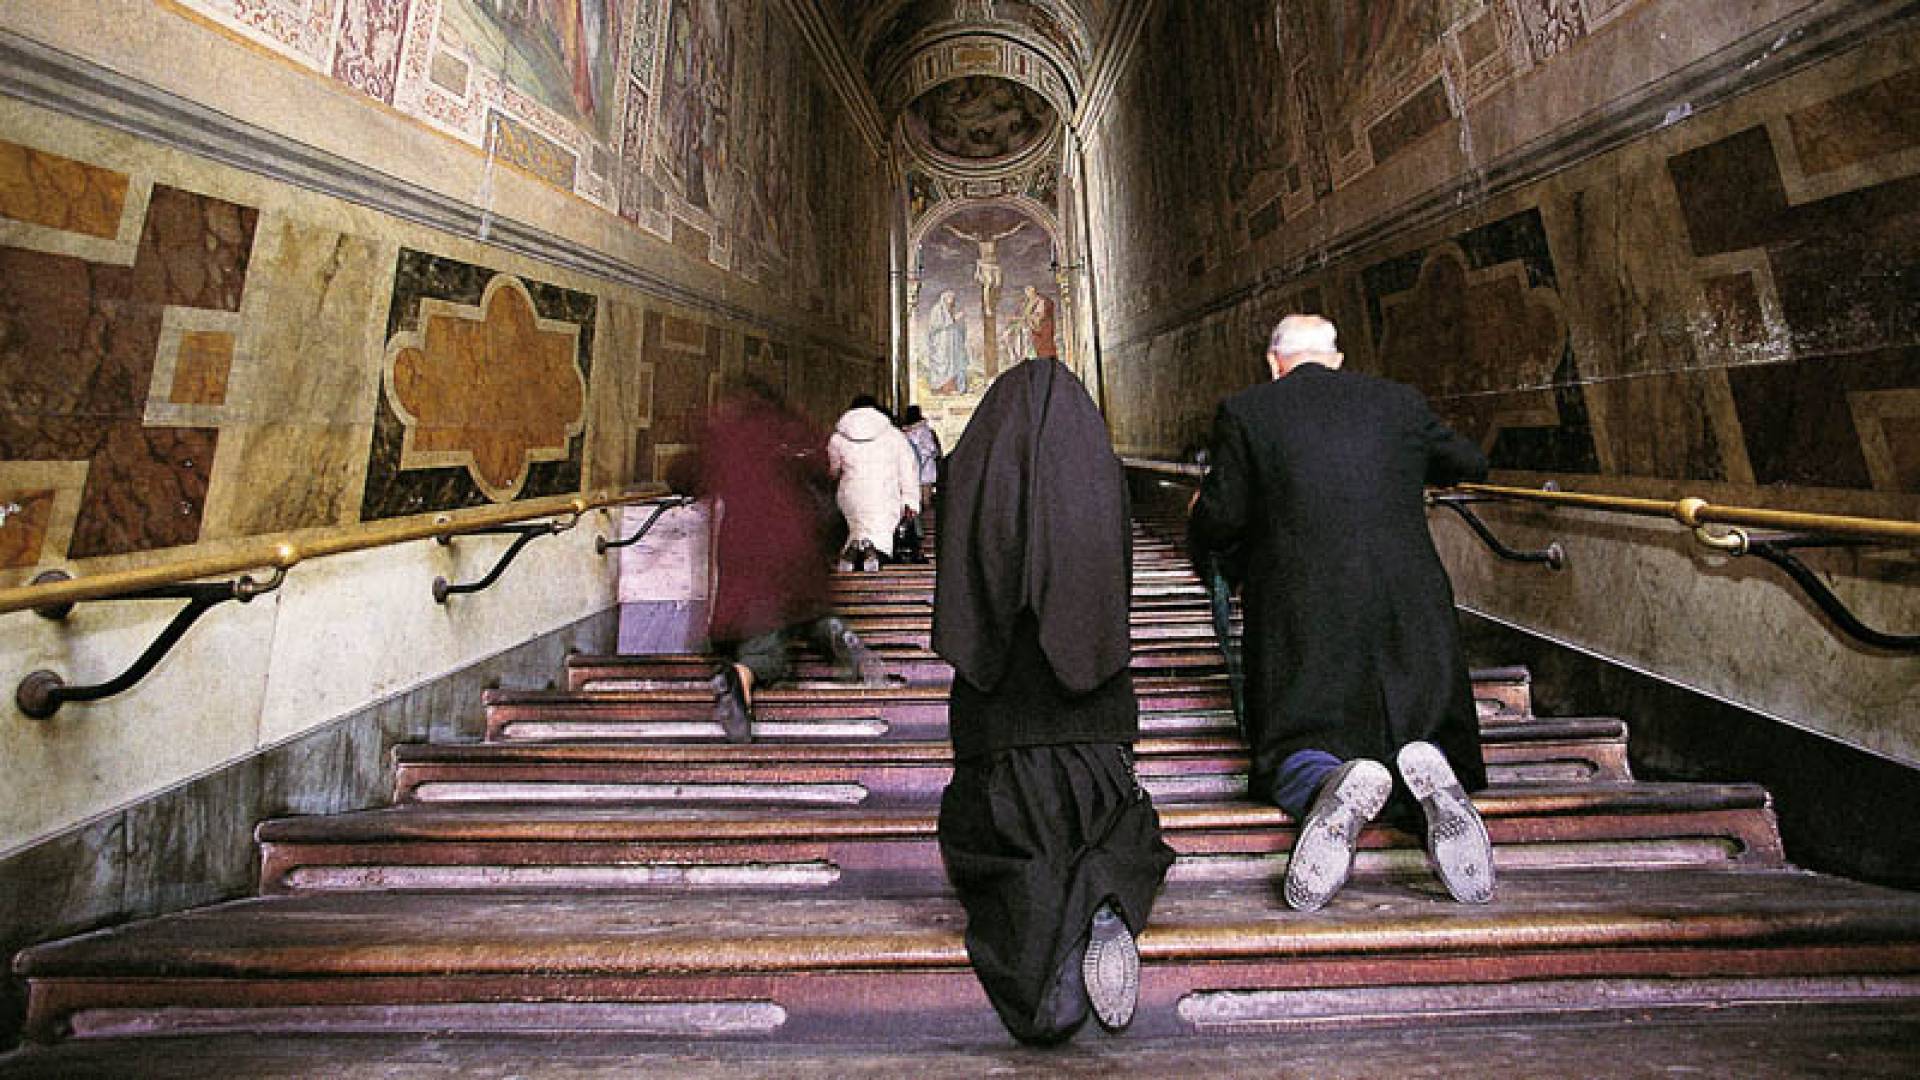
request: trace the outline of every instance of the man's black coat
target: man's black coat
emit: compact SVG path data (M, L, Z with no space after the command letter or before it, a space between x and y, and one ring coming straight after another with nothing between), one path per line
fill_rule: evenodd
M1441 748L1469 790L1486 783L1475 709L1460 644L1450 582L1433 546L1423 501L1423 485L1484 478L1489 464L1478 448L1442 424L1414 389L1389 381L1306 362L1280 378L1234 395L1218 409L1212 446L1213 464L1193 513L1193 541L1201 551L1242 546L1248 737L1252 745L1254 795L1264 797L1278 767L1296 749L1322 749L1344 759L1366 757L1391 764L1395 752L1409 741L1428 740Z

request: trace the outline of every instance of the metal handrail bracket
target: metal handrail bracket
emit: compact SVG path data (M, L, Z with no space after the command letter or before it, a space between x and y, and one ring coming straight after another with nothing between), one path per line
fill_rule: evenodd
M693 503L694 499L688 496L674 495L654 502L652 512L633 534L621 540L609 540L605 537L595 537L595 553L603 555L609 550L631 546L643 538L666 511Z
M452 595L477 593L490 587L497 582L507 568L534 539L571 530L578 522L580 513L572 513L563 521L552 521L533 524L516 524L485 527L444 534L435 539L440 545L449 546L458 536L511 535L517 537L486 574L475 582L452 584L443 576L437 576L432 583L431 591L435 602L444 605Z
M1565 549L1559 541L1553 541L1545 549L1523 550L1514 549L1499 539L1481 518L1471 510L1469 504L1491 500L1484 496L1436 494L1427 496L1429 504L1445 508L1459 516L1494 554L1504 560L1523 563L1543 564L1553 571L1563 570L1566 566Z
M220 583L180 583L163 585L127 594L117 599L183 599L188 601L143 653L120 675L101 683L72 687L57 673L43 668L26 675L16 687L15 703L22 713L34 719L50 719L64 703L99 701L128 690L152 671L201 616L224 602L237 601L244 603L279 588L286 578L286 569L275 568L271 577L261 583L248 576ZM63 620L72 612L72 603L44 607L37 612L49 620ZM64 572L52 571L40 577L50 580L65 580Z
M1914 522L1742 507L1718 507L1697 496L1668 501L1464 483L1458 489L1466 500L1534 502L1561 507L1669 518L1685 527L1700 546L1735 559L1753 554L1779 568L1828 618L1838 631L1869 647L1890 652L1920 654L1920 635L1887 632L1865 625L1812 569L1789 552L1795 548L1823 547L1920 546L1920 522ZM1432 494L1428 500L1466 515L1464 509L1452 503L1463 496ZM1797 530L1774 535L1753 536L1747 527L1784 527ZM1497 544L1485 530L1476 528L1491 547Z
M188 601L130 668L104 683L69 687L61 674L45 669L29 673L16 687L15 702L23 714L41 720L52 716L64 703L97 701L123 693L151 672L203 614L229 599L244 602L280 587L292 567L307 559L427 539L447 543L456 536L506 532L520 537L483 580L462 586L435 580L434 595L440 603L453 593L478 591L493 584L531 538L570 530L587 511L660 498L658 488L546 498L451 515L438 514L429 519L382 523L354 531L296 540L291 536L245 543L223 552L78 579L59 569L41 573L29 585L0 589L0 614L31 610L50 620L64 620L78 602L169 599ZM273 572L265 582L246 576L223 582L205 582L200 579L265 567ZM563 514L565 520L526 525L518 523Z

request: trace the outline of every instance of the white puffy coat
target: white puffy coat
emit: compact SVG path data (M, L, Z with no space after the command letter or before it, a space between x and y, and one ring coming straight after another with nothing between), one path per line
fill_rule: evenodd
M903 508L919 511L918 461L911 445L882 412L872 408L859 408L843 413L828 444L829 469L838 482L837 503L849 525L849 546L866 541L880 552L891 555L894 532L903 514Z

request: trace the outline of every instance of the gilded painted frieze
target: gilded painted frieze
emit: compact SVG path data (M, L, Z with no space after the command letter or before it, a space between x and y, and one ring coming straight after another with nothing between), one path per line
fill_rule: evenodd
M361 517L370 520L575 492L581 488L592 352L599 304L592 295L405 248L398 259Z
M0 562L15 569L47 561L123 554L189 544L199 537L230 386L236 379L234 347L253 253L256 210L12 143L0 143L0 314L0 508L13 507L0 533Z

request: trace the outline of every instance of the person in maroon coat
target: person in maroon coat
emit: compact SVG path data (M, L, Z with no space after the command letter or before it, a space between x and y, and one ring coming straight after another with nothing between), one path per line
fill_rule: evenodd
M1342 369L1333 323L1315 316L1289 316L1276 327L1267 357L1274 379L1235 395L1219 406L1213 435L1212 465L1193 510L1189 535L1202 553L1237 551L1244 569L1244 651L1251 794L1280 806L1301 825L1288 868L1285 897L1297 909L1323 906L1347 880L1360 831L1387 803L1396 785L1384 762L1394 761L1404 783L1395 807L1425 811L1429 851L1443 883L1462 902L1487 903L1493 893L1493 863L1487 833L1466 792L1486 785L1477 721L1449 581L1431 540L1423 500L1424 485L1484 478L1489 464L1479 448L1445 426L1412 387Z
M829 565L834 548L832 482L827 475L823 435L810 423L785 407L766 384L748 379L713 411L703 432L696 461L696 492L712 501L712 593L710 598L709 637L726 660L714 678L716 719L733 742L751 739L751 699L756 688L784 679L789 672L788 644L795 637L808 637L872 686L886 682L885 666L829 608Z

